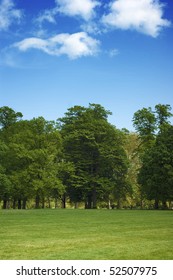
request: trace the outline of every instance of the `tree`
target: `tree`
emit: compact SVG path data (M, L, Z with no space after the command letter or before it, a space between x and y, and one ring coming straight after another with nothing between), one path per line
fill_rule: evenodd
M0 108L0 125L2 128L6 128L11 125L13 124L22 118L23 116L21 112L16 112L11 108L7 106L5 106Z
M133 120L133 124L135 128L139 135L141 141L141 145L144 149L148 147L151 147L152 145L155 141L158 131L160 131L163 126L169 124L169 118L173 116L173 115L170 111L172 109L170 105L166 104L167 105L161 104L157 104L155 107L155 112L154 110L153 112L151 107L147 108L144 108L134 113Z
M142 186L143 190L146 195L147 199L151 200L155 200L155 209L158 209L160 200L162 203L162 207L166 209L166 202L173 200L173 126L169 125L162 130L157 137L155 145L145 153L145 155L143 158L143 164L141 169L139 173L139 182Z
M0 147L1 145L0 154L0 162L1 170L4 170L1 174L1 183L0 187L1 197L3 200L3 208L5 209L9 200L11 196L12 190L12 186L8 171L6 168L7 159L6 155L9 151L8 140L11 135L9 134L8 129L13 126L16 122L22 118L22 113L18 112L16 112L12 109L6 106L0 108Z
M171 106L167 104L165 105L159 104L155 106L155 111L157 115L156 119L158 128L161 129L162 126L166 124L169 124L170 123L168 119L173 116L173 114L170 112L172 108L171 107Z
M13 207L16 208L16 201L19 209L26 207L26 200L35 198L36 204L36 208L40 207L40 202L44 208L45 199L49 199L55 192L55 190L62 192L62 184L58 176L58 170L57 166L60 159L61 149L61 137L53 122L47 122L44 118L40 117L41 118L34 119L30 121L22 121L14 123L13 124L2 129L1 134L1 139L4 139L7 148L2 154L1 159L1 163L12 185L12 189L10 191L10 198L13 202Z
M42 207L44 208L45 198L49 199L57 189L57 193L61 189L60 194L62 191L62 184L58 178L58 174L57 165L60 160L61 156L61 139L60 135L55 126L54 122L50 122L46 121L43 117L38 117L40 118L35 118L31 120L29 124L30 128L31 137L31 141L29 149L29 154L31 158L31 162L27 168L27 173L30 179L30 185L32 189L32 195L35 195L35 200L36 208L40 208L40 202L42 203Z
M153 143L155 139L156 123L156 118L154 113L151 108L151 107L147 108L144 108L134 113L133 120L133 124L136 130L139 134L141 140L141 144L140 147L143 152L143 149L150 147Z
M63 138L64 156L66 161L74 163L75 170L75 174L71 183L69 195L72 200L75 200L85 201L86 208L97 208L97 201L101 200L107 193L107 200L114 186L117 184L117 188L124 179L127 169L124 159L125 157L125 153L122 147L122 141L121 134L115 127L108 123L107 119L110 112L106 110L99 104L89 104L88 108L77 106L69 109L64 118L59 119L60 123L61 133Z
M9 200L11 193L11 182L6 174L4 169L2 165L0 163L0 201L3 200L3 209L6 209L7 208L7 204Z
M144 108L142 110L138 110L134 115L133 119L134 125L136 129L139 134L139 139L142 143L139 145L138 152L140 157L141 163L141 168L139 171L138 181L141 186L141 191L149 200L154 199L155 201L155 208L157 209L159 206L159 202L160 200L165 207L167 201L170 185L168 187L168 182L166 178L168 174L165 169L167 165L167 159L169 163L171 152L171 148L168 153L166 138L169 138L171 144L171 139L167 136L169 135L168 131L171 131L169 119L172 115L171 110L171 105L166 105L159 104L155 106L155 112L149 107L148 109ZM170 176L168 176L169 180L170 183Z
M131 207L133 207L140 206L142 209L142 203L143 199L141 190L140 186L137 181L137 178L138 172L141 166L141 162L138 151L138 148L140 144L140 141L137 133L131 132L127 130L123 130L125 137L124 147L126 152L129 164L128 166L127 179L131 187L130 191L126 193L127 197L126 198Z

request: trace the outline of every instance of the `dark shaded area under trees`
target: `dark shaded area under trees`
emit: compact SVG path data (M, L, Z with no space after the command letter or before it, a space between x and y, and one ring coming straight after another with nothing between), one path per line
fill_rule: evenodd
M103 208L131 208L163 209L172 208L173 198L173 126L169 123L172 116L170 105L157 104L154 111L150 108L144 108L134 113L133 122L136 132L130 132L125 129L120 130L108 122L108 116L112 113L98 104L89 104L89 107L75 106L68 109L64 116L56 121L46 121L42 116L31 120L23 120L22 112L17 112L6 106L0 108L0 204L2 209L13 208L24 209L28 208L63 207L84 207L88 209Z

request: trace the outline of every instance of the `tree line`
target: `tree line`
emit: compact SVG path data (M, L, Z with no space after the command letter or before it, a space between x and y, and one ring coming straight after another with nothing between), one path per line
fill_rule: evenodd
M172 116L170 105L157 104L154 111L150 108L144 108L134 113L133 122L136 132L130 132L126 129L121 130L109 123L108 118L111 113L99 104L89 104L89 107L77 106L69 108L62 118L52 121L48 121L41 117L30 120L23 120L23 115L6 106L0 108L0 204L3 209L12 208L24 209L29 208L60 207L72 206L76 208L80 206L87 209L104 208L164 208L171 208L173 200L173 126L169 123Z

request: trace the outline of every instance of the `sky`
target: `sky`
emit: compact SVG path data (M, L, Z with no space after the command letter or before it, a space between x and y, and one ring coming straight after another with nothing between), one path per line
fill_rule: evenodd
M87 106L91 103L97 103L113 113L108 120L119 129L124 128L134 132L132 119L135 112L144 107L150 107L154 110L156 104L169 104L173 109L173 0L167 0L46 0L0 0L0 107L7 106L23 113L23 119L31 119L42 115L47 120L54 120L63 116L67 109L76 105Z

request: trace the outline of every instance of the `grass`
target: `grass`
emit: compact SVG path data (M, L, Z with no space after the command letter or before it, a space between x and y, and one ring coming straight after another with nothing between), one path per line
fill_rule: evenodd
M0 210L0 260L57 260L114 260L118 259L141 260L164 260L173 259L173 211L150 211L128 210L77 210L54 209L50 210Z

